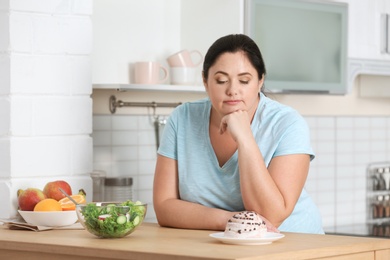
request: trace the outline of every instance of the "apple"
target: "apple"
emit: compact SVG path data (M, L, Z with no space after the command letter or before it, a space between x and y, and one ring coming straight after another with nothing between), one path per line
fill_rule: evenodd
M20 188L17 192L19 209L25 211L33 211L34 208L37 203L44 199L46 199L46 195L44 194L42 190L35 188L29 188L25 190L21 189Z
M63 180L56 180L58 181L49 182L44 186L43 193L47 196L45 197L54 199L58 201L65 197L67 197L58 189L61 188L69 195L72 195L72 190L70 184Z

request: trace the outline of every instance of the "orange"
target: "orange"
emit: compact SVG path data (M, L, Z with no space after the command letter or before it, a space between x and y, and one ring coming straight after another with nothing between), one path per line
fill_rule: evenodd
M69 198L65 197L59 200L59 202L63 211L71 210L75 210L76 206ZM84 196L80 194L77 194L69 196L79 204L84 204L86 201Z
M61 205L57 200L49 198L39 201L36 205L35 204L34 211L62 211L62 209Z

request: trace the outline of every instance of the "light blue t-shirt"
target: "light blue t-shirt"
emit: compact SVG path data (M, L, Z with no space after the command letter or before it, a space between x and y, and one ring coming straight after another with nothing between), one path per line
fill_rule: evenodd
M210 99L206 98L201 100L182 104L171 113L164 130L158 151L160 155L177 160L178 164L179 186L179 194L181 199L211 207L232 211L241 211L245 210L241 196L238 163L238 152L236 151L233 155L224 165L220 167L209 138L209 124L211 105ZM296 111L289 107L272 100L260 92L260 101L251 125L252 132L263 156L267 167L273 157L291 154L309 154L313 160L314 156L310 143L310 136L308 127L305 121ZM309 233L323 233L320 214L314 203L305 190L303 190L292 214L279 227L279 231Z

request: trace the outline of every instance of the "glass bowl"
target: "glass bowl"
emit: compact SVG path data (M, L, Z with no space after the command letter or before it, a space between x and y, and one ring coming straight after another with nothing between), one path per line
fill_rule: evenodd
M147 209L147 204L143 204L138 202L134 203L134 202L129 201L124 203L112 202L92 202L85 205L77 205L76 208L77 216L80 222L89 233L101 238L121 238L129 235L135 231L142 223L145 217Z

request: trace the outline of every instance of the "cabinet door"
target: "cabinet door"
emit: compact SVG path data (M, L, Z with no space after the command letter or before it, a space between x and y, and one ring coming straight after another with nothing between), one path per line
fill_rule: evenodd
M381 24L381 14L390 13L390 4L385 0L344 0L340 2L348 2L349 6L349 57L353 58L381 60L390 60L390 54L386 53L381 53L381 37L384 32L383 27Z
M375 251L375 260L389 260L390 258L390 249L386 249L388 250L381 250Z
M361 253L344 255L332 257L322 258L320 259L327 260L349 260L353 259L354 260L377 260L375 257L374 252L364 252L366 253Z

